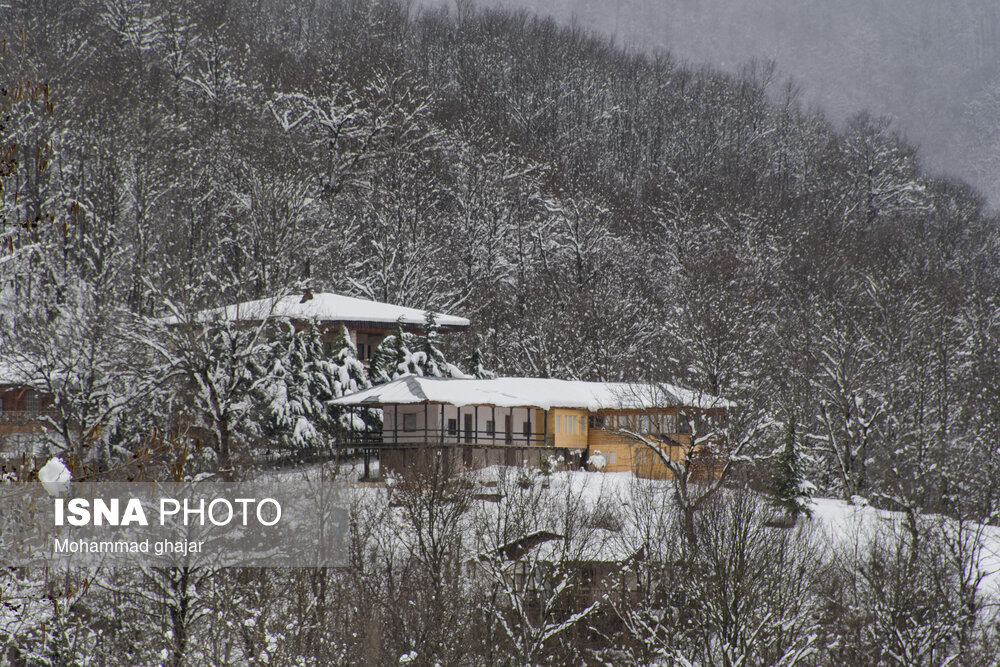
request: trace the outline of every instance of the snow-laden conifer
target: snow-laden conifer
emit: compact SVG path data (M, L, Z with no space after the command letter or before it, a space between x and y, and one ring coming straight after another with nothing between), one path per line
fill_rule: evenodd
M468 356L462 362L467 374L478 379L492 379L496 377L496 373L486 368L483 356L481 350L481 339L477 336L473 344L472 350Z
M814 486L804 478L801 458L797 444L797 427L795 415L791 414L787 420L783 432L783 442L774 462L770 483L770 487L776 506L784 510L788 516L794 518L800 514L811 515L810 500Z

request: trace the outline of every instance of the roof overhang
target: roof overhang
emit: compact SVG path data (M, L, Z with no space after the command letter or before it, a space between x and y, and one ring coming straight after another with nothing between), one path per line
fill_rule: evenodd
M648 410L688 407L702 410L725 409L734 406L731 402L721 398L663 383L615 383L587 382L540 378L520 378L516 377L487 379L463 378L433 378L408 375L387 383L330 401L334 405L379 407L390 405L441 404L461 407L480 405L500 408L571 409L595 412L606 410Z

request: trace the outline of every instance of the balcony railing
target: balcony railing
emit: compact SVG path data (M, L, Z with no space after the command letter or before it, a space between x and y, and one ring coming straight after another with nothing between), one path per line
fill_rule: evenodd
M422 446L449 446L462 445L486 447L555 447L555 434L548 432L510 432L469 429L429 428L418 427L414 429L384 429L380 431L345 431L336 438L337 446L347 448L413 447ZM667 447L689 447L691 435L684 433L650 433L645 435L660 442ZM615 434L620 432L608 428L590 427L590 431L598 431ZM627 435L621 435L622 438L628 439ZM579 448L578 444L569 448Z
M455 430L430 428L430 429L419 428L414 430L400 429L384 429L380 432L372 431L356 431L343 433L337 437L337 445L346 448L362 448L448 446L513 447L554 447L554 435L550 433L514 433L492 432L485 430L461 429Z
M47 410L23 410L9 411L0 411L0 424L26 425L40 422L43 417L53 417L55 413Z

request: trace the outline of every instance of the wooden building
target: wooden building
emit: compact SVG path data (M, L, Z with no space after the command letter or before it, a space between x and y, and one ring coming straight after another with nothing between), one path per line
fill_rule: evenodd
M38 440L43 428L41 420L51 408L49 398L32 387L16 369L0 362L0 459L33 453L34 445Z
M495 575L491 576L490 570L503 572L502 594L509 598L511 593L519 593L527 600L549 600L566 613L576 613L601 600L622 600L637 587L637 578L627 565L644 557L644 551L627 543L619 532L598 528L588 528L566 536L546 530L538 530L483 553L467 561L466 565L469 578L481 577L487 581L495 581ZM555 590L564 579L571 583L562 599L553 600Z
M341 326L345 326L358 351L358 358L367 363L382 339L400 322L405 332L415 333L422 329L428 311L324 292L306 292L277 298L265 298L201 311L196 315L197 321L258 322L268 318L285 318L298 328L314 325L318 328L325 345L331 346L338 336ZM466 330L470 325L468 319L451 315L434 313L441 332ZM168 324L177 322L176 317L166 319Z
M384 414L381 433L347 433L343 445L360 447L378 455L382 470L403 472L438 458L455 471L495 465L539 465L550 457L569 468L577 468L602 455L605 471L631 471L643 477L669 477L669 471L649 447L639 445L634 433L656 440L671 456L680 459L692 445L692 432L707 433L713 423L724 418L727 401L667 384L596 383L532 378L463 379L408 376L333 401L350 409L379 407Z

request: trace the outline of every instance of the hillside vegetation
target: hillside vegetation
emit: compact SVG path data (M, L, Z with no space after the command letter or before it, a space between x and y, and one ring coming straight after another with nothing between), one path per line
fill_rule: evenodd
M985 525L997 521L1000 502L1000 270L997 221L971 186L924 172L918 153L878 117L860 113L838 132L769 67L749 63L738 76L680 65L667 53L623 52L607 39L522 12L486 11L459 1L452 10L420 10L396 0L7 0L0 8L0 361L30 360L32 378L58 397L47 438L78 476L125 469L137 476L170 451L170 475L187 475L186 459L214 451L223 470L260 436L258 361L255 332L176 329L164 343L161 317L309 287L467 316L476 335L452 335L441 344L450 359L470 357L502 374L604 380L666 380L737 401L731 416L755 415L755 437L733 477L763 488L778 454L795 463L794 490L811 481L818 493L897 512L908 520L909 546L872 554L842 576L897 577L899 598L887 602L876 584L865 587L846 621L828 589L811 580L777 607L808 599L807 623L780 648L744 662L716 662L726 617L695 658L660 636L683 637L698 599L680 596L685 582L663 579L646 611L630 617L638 664L772 664L787 651L815 664L938 664L960 654L967 665L990 663L968 548L948 561L949 535L938 535L928 551L917 519L928 512ZM329 663L356 649L377 664L406 649L452 664L494 664L497 636L514 663L527 665L557 646L568 663L580 658L579 644L545 635L530 614L513 621L462 587L459 533L449 523L440 550L403 559L413 580L395 580L392 560L369 561L367 535L356 535L356 570L301 580L281 619L300 612L294 650ZM262 659L267 636L225 634L257 622L243 617L228 630L208 628L205 608L187 607L188 586L217 587L209 604L265 610L244 572L209 583L204 573L146 572L142 580L173 620L162 645L178 666L198 636L231 637L246 661ZM88 620L60 615L60 637L30 624L18 637L35 651L62 650ZM409 490L415 532L440 519L442 479ZM722 510L703 534L728 540L743 524L737 508ZM696 557L672 571L672 551L659 562L673 576L718 583ZM475 649L454 643L471 608L483 614ZM68 610L86 608L86 587L59 598ZM885 657L880 638L892 629L904 651ZM338 623L327 617L326 586L335 581ZM43 584L27 579L17 593L37 602ZM335 390L365 385L359 363L348 353L357 375ZM132 634L115 635L126 664ZM371 609L346 603L364 592ZM726 570L738 582L754 576Z

